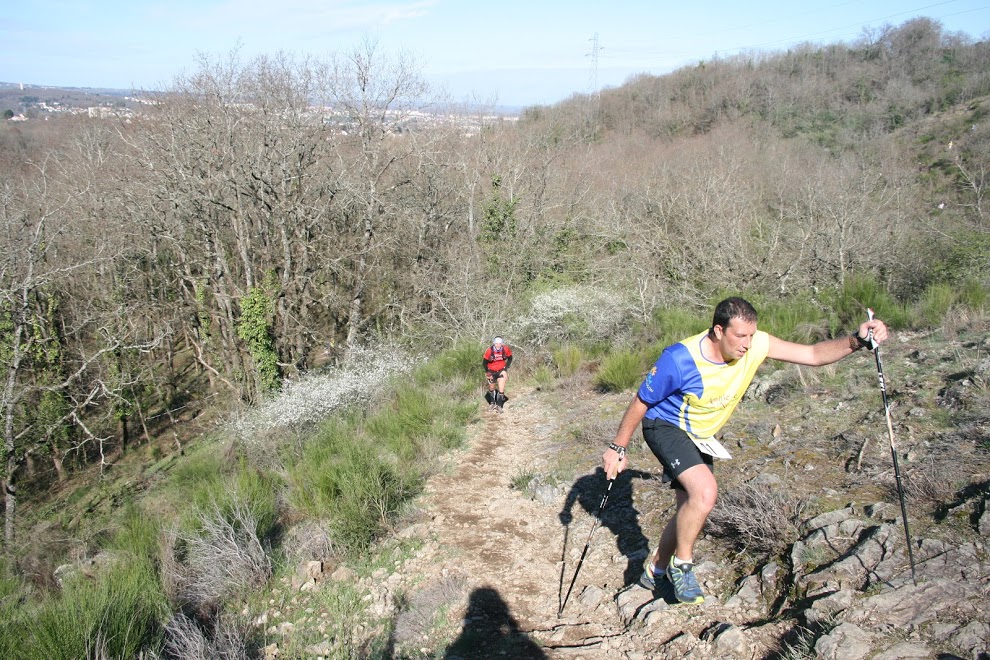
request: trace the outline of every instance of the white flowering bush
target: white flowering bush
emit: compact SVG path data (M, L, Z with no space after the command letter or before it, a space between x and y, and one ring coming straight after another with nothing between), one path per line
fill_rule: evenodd
M633 311L628 302L619 294L592 286L576 285L556 289L535 295L529 307L528 313L517 321L518 329L517 335L536 345L577 340L594 341L611 339L622 332Z
M235 418L231 425L236 436L247 445L260 441L277 431L295 431L323 420L351 406L369 402L391 379L412 369L417 361L401 353L396 347L381 347L373 349L354 349L344 365L327 373L308 375L298 381L287 384L275 398Z

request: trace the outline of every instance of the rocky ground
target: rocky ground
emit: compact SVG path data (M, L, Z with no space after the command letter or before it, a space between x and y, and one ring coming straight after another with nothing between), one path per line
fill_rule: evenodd
M979 322L948 335L900 335L883 347L893 429L905 481L915 569L912 577L873 358L866 352L826 369L763 369L722 439L735 457L715 464L723 502L740 493L762 493L793 514L786 524L743 539L724 523L700 539L695 559L707 602L689 607L635 585L670 510L674 496L659 482L659 463L641 447L632 447L630 467L614 484L595 524L607 483L597 465L631 393L603 396L579 376L546 391L516 385L503 415L483 411L465 448L447 458L447 464L431 479L415 513L395 533L416 550L360 581L372 613L394 625L386 653L389 657L500 658L990 658L990 514L987 506L990 489L990 330ZM293 587L320 590L324 581L358 579L339 571L317 574ZM336 645L331 640L308 651L310 656L330 655ZM773 523L780 510L753 522Z

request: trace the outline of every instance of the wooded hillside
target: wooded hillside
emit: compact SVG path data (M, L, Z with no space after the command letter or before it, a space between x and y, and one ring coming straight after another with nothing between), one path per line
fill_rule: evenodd
M669 304L703 304L720 291L731 290L827 307L832 293L853 277L865 277L901 300L913 300L933 284L986 290L989 243L986 199L990 161L990 45L945 32L937 22L919 19L864 35L855 43L717 59L659 77L642 76L595 96L576 96L556 106L528 108L518 122L430 116L451 108L428 89L414 64L371 45L319 61L278 54L249 61L204 58L196 72L153 95L155 103L134 120L76 118L0 130L0 228L0 355L3 365L5 539L14 539L17 487L65 477L65 471L125 449L136 436L161 432L175 411L217 393L215 400L259 402L282 383L370 341L397 339L428 350L458 338L483 340L496 331L531 349L580 334L607 317L614 342ZM534 324L533 307L550 304L584 317L550 327Z

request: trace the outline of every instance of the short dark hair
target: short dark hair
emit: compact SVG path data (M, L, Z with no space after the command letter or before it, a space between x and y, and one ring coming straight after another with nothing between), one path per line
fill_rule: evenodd
M726 328L732 318L738 318L744 321L756 323L758 316L756 311L751 303L740 297L730 297L723 300L717 304L714 311L711 332L716 325Z

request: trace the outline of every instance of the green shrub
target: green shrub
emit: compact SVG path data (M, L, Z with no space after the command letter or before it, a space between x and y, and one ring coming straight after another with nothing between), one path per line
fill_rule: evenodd
M977 278L973 277L968 277L958 289L958 302L970 310L976 312L982 312L987 308L988 298L990 298L990 292L987 287Z
M583 362L583 354L580 348L573 344L568 344L564 346L556 349L552 352L553 362L560 377L569 377L574 375L580 368Z
M405 462L416 461L435 452L430 443L438 438L444 439L443 444L448 448L459 444L464 437L463 428L474 413L476 401L466 402L451 396L430 395L425 390L413 389L401 389L394 394L392 402L366 421L364 430L374 445ZM472 387L471 394L476 395L478 390Z
M222 456L216 443L205 442L201 444L176 464L169 474L168 487L172 499L181 504L183 509L203 508L209 505L221 488L222 476Z
M602 362L594 380L596 387L603 392L621 392L637 386L641 383L645 373L647 360L644 356L644 352L626 349L608 355Z
M160 644L162 625L168 614L167 604L151 562L138 557L121 555L115 559L108 570L94 581L81 576L67 581L61 593L42 604L32 622L27 647L20 658L50 660L104 657L135 658L144 650L157 648Z
M258 527L254 532L262 539L271 538L275 533L279 518L278 499L281 485L274 476L267 475L252 467L243 458L230 467L224 466L222 453L217 450L217 445L213 445L206 451L201 451L191 455L173 469L169 483L172 497L179 500L185 528L195 528L203 513L219 508L221 512L229 513L235 505L246 507L257 522Z
M319 440L310 445L302 461L290 471L290 501L303 512L318 519L327 520L333 532L333 542L347 549L366 548L379 535L402 504L418 491L419 479L417 472L404 461L388 461L368 438L353 437L346 428L330 424Z
M423 364L416 367L410 377L417 387L424 387L448 382L459 379L469 381L472 387L477 383L481 369L481 357L485 349L473 343L461 343L444 351Z
M26 628L30 615L29 608L24 604L28 602L28 592L25 584L14 572L12 566L4 558L0 556L0 658L17 658L24 657L26 650Z
M955 304L958 298L956 289L947 283L937 283L928 286L921 295L917 304L916 325L927 327L940 327L943 323L945 318Z
M866 274L851 274L846 280L843 286L825 298L827 305L832 311L830 330L833 335L841 334L859 326L867 317L867 308L873 309L877 318L882 319L890 328L903 328L912 326L912 315L910 309L887 292L874 277Z
M974 273L986 274L990 268L990 235L984 231L958 232L952 236L952 243L945 256L940 260L934 263L931 274L935 281L942 281L954 284L972 279Z
M651 319L652 349L658 356L660 351L666 347L705 330L710 322L710 311L706 314L700 314L695 310L679 307L668 307L654 310Z
M532 481L538 476L536 471L531 468L523 468L511 476L510 483L510 487L514 490L522 492L526 491Z
M809 343L826 338L828 334L828 316L811 300L804 295L788 299L765 300L752 301L758 312L758 328L775 336L790 341Z
M556 381L556 376L553 369L546 365L539 365L533 372L530 379L535 383L537 387L544 388L550 387Z
M382 532L403 504L419 492L425 474L434 467L434 458L438 452L460 445L466 436L465 426L477 411L477 384L470 390L471 400L444 393L446 379L469 371L477 375L480 358L476 347L456 349L446 353L441 364L417 367L417 387L401 387L393 392L378 411L364 419L358 414L328 420L306 443L299 460L288 468L289 502L305 514L327 521L334 533L333 542L345 548L365 548Z
M263 541L272 538L276 533L279 523L280 512L279 507L279 494L282 486L275 477L251 468L244 460L239 462L237 470L227 479L222 493L217 501L223 511L229 515L235 506L245 506L256 522L255 534Z
M149 514L136 505L132 503L122 512L117 530L106 547L113 552L136 557L153 559L157 556L159 547L161 528L158 517Z

